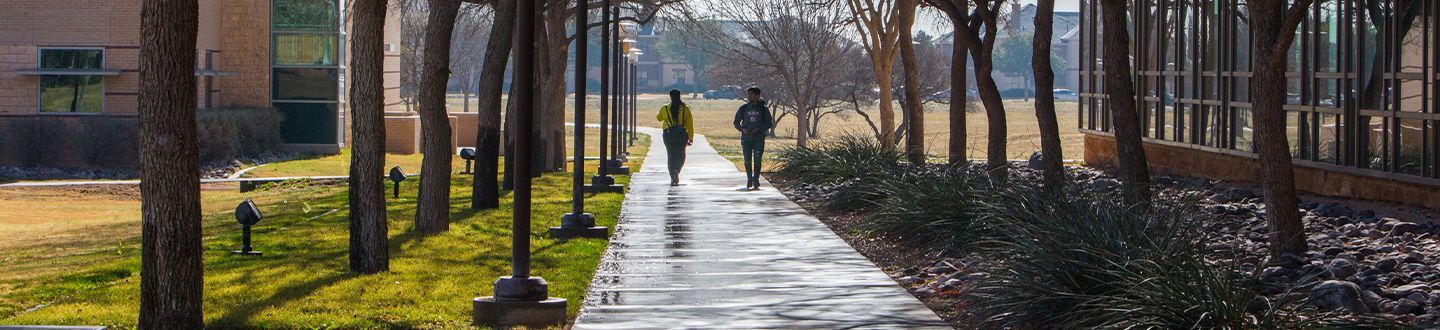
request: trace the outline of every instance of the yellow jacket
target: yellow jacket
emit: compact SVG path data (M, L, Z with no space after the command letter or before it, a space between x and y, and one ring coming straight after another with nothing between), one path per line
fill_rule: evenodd
M680 117L678 121L671 118L670 105L667 104L661 107L659 114L658 113L657 118L662 124L662 129L667 129L677 125L683 125L688 135L688 140L693 142L695 133L692 114L687 105L681 104Z

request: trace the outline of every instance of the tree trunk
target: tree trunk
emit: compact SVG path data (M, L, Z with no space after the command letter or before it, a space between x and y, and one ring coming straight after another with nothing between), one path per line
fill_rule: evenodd
M888 65L883 66L883 72L880 73L882 66L877 65L876 76L877 87L879 85L879 101L878 105L880 118L880 129L881 135L877 137L882 146L888 150L892 150L896 143L896 139L893 133L896 126L893 110L894 95L891 89L892 81L892 68Z
M950 77L951 82L949 112L950 116L949 123L948 159L951 165L958 165L968 162L968 155L966 117L968 102L968 82L966 78L968 63L968 48L956 37L952 44L952 53ZM957 22L953 35L958 35L962 30Z
M418 199L415 216L415 229L422 233L438 233L448 230L451 168L453 154L450 123L448 117L446 89L450 74L450 59L452 35L460 3L454 0L429 0L429 11L425 34L425 42L421 80L418 85L419 113L421 121L422 149L423 156Z
M138 325L141 329L197 329L203 327L202 295L203 291L199 153L196 121L197 91L195 74L198 4L196 0L145 0L142 4L140 58L139 116L142 214L142 250L140 307Z
M1035 108L1041 139L1042 166L1045 189L1054 196L1062 196L1064 188L1065 175L1062 163L1063 157L1053 91L1042 93L1047 90L1053 90L1055 77L1052 67L1050 54L1051 50L1051 37L1053 30L1054 0L1038 0L1037 11L1034 19L1035 29L1032 42L1033 51L1032 60L1032 70L1034 74L1034 90L1037 90Z
M472 194L471 209L476 210L497 208L499 204L500 187L499 182L499 169L502 115L502 96L505 73L511 51L516 0L496 0L495 5L494 24L491 31L482 70L480 86L477 92L478 129L476 142L477 155L472 186Z
M1149 175L1148 164L1142 142L1141 120L1136 103L1136 98L1129 54L1130 44L1127 26L1128 22L1127 0L1102 0L1102 18L1104 89L1108 99L1117 147L1118 166L1122 182L1124 199L1130 204L1148 207L1150 199Z
M1002 98L993 77L993 66L990 54L986 52L985 47L971 50L976 63L975 74L978 86L978 91L984 105L987 116L987 132L988 136L987 151L987 168L995 182L1004 182L1008 175L1008 157L1006 153L1007 141L1006 115Z
M544 150L542 154L543 158L537 159L544 172L554 172L565 171L567 164L565 143L566 139L565 112L567 100L566 85L566 70L569 66L569 53L570 41L565 27L570 23L567 1L550 0L545 11L544 23L546 28L540 31L549 46L538 50L546 64L536 69L543 75L543 85L537 98L543 110L538 119L536 128L541 135L538 146Z
M1255 145L1260 164L1265 214L1269 229L1269 249L1275 260L1288 253L1303 257L1308 249L1294 181L1293 165L1286 134L1286 113L1283 108L1286 98L1286 55L1291 44L1287 42L1279 42L1281 35L1294 35L1294 27L1285 32L1284 23L1286 1L1266 0L1252 0L1249 5L1256 62L1251 92L1254 107Z
M899 8L899 44L904 74L904 98L907 120L909 128L906 134L906 151L908 162L917 165L922 165L926 163L926 155L924 141L924 110L920 98L919 67L914 48L912 32L917 6L916 0L898 0L896 4Z
M349 183L350 217L350 236L349 267L353 273L374 273L388 270L388 227L385 201L384 172L384 149L385 133L384 129L383 68L383 33L386 10L386 0L358 0L353 3L352 13L351 76L350 104L352 113L352 148Z
M795 136L797 144L797 149L807 149L809 137L806 133L810 128L810 122L806 119L810 110L804 108L804 107L797 104L796 113L797 130Z

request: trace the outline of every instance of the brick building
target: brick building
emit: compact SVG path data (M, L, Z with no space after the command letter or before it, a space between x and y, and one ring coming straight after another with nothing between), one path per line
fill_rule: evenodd
M344 75L346 50L344 0L200 0L197 50L198 103L201 108L220 107L274 108L283 116L281 135L286 148L312 152L337 152L347 141ZM5 2L6 10L0 12L0 121L42 117L62 121L68 118L102 117L124 119L136 117L139 80L140 0L20 0ZM399 109L398 84L399 31L387 28L386 97L389 109ZM0 166L14 163L12 152L0 147Z
M1299 190L1322 195L1390 201L1440 209L1440 108L1439 39L1436 24L1440 10L1434 1L1381 0L1317 2L1307 9L1287 59L1286 133L1295 164L1296 185ZM1251 81L1254 58L1244 0L1215 0L1161 7L1150 3L1137 3L1131 11L1133 69L1146 152L1152 171L1239 181L1256 181L1259 171L1252 127ZM1079 129L1085 134L1085 161L1094 164L1114 164L1117 157L1104 83L1100 10L1092 0L1082 4Z

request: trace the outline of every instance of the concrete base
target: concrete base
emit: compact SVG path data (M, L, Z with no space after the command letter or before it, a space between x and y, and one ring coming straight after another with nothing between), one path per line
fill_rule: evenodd
M263 255L263 253L259 251L242 251L236 250L238 251L233 251L232 250L231 255L245 256L259 256Z
M584 193L596 193L619 192L624 192L624 186L614 185L614 178L609 176L600 176L592 176L591 180L591 184L583 187Z
M609 231L608 227L600 226L594 226L592 227L575 227L571 228L563 227L550 227L549 232L552 237L564 239L575 238L588 238L603 239L609 237Z
M587 213L576 214L572 212L573 213L568 213L562 216L561 223L562 227L590 227L595 225L595 218L593 214Z
M612 185L598 186L593 184L584 187L584 193L622 193L625 191L625 187L620 185Z
M551 298L539 301L498 301L492 296L474 298L472 310L473 324L479 326L494 326L498 327L523 326L534 328L545 328L564 325L567 319L566 311L568 303L564 298Z
M622 166L618 167L610 167L606 168L606 172L610 174L619 175L629 175L631 171L630 167L626 166Z
M549 228L549 232L552 237L565 239L572 238L609 238L609 231L607 227L599 226L595 226L595 218L592 214L584 213L577 215L573 213L567 213L562 217L561 226Z

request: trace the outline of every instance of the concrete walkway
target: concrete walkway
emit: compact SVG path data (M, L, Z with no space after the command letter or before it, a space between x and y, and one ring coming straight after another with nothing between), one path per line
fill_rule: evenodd
M585 329L698 328L753 329L762 328L813 329L878 328L951 328L940 318L820 222L770 186L758 191L744 191L745 175L719 154L700 136L690 148L681 187L669 187L665 152L658 130L641 129L654 138L643 168L633 176L616 232L601 263L574 328Z

